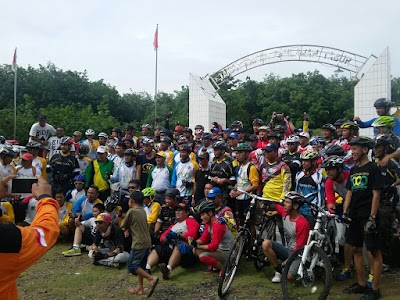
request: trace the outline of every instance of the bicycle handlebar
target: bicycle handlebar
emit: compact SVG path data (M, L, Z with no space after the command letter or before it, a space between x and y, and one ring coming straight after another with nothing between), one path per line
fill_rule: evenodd
M275 200L261 197L256 195L257 194L252 194L240 189L236 188L235 188L232 186L227 187L232 190L240 192L245 194L254 199L260 200L261 201L265 201L274 203L283 204L283 200Z

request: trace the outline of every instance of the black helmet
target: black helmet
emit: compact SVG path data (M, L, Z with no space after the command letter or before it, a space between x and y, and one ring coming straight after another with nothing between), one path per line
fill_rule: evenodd
M204 132L202 136L202 140L206 139L210 139L210 141L213 137L212 133L208 132Z
M376 108L381 107L390 108L391 106L391 101L389 99L385 98L381 98L377 99L374 103L374 107Z
M304 196L299 193L293 191L286 193L284 197L290 199L292 202L292 204L299 204L297 205L302 206L304 204L305 200Z
M197 211L200 215L201 214L205 212L209 212L210 211L215 212L215 204L211 201L204 201L200 203L201 204L197 207Z
M282 134L276 131L273 131L267 134L267 136L268 138L273 137L277 137L275 138L280 139L282 135L280 135Z
M120 135L122 135L122 130L119 128L114 128L110 131L113 132L115 132L119 134Z
M124 151L124 155L130 155L136 157L136 155L137 155L135 150L131 148L129 148Z
M185 151L189 153L193 151L192 150L191 147L187 144L180 144L178 150L181 151Z
M218 149L225 150L227 149L227 145L225 141L218 141L214 143L213 146L214 149Z
M42 145L38 142L34 141L31 141L26 144L26 148L36 149L40 149Z
M230 127L232 128L235 127L243 128L243 123L241 121L237 120L235 121L233 121Z
M249 144L247 143L240 143L236 146L235 151L245 151L249 152L253 151L253 150Z
M333 125L336 127L340 127L343 123L347 122L350 120L342 119L338 119Z
M104 203L105 208L106 207L112 205L117 205L119 201L118 196L109 196Z
M391 137L389 135L385 134L381 134L377 136L374 141L375 142L374 146L387 146L391 144Z
M160 142L165 142L169 144L171 144L171 138L167 136L163 137L161 137Z
M0 144L5 144L6 142L6 140L4 136L0 135Z
M330 123L326 123L328 124L324 124L322 127L322 129L326 129L332 131L333 133L336 129L336 127Z
M374 141L370 138L362 136L355 136L349 143L349 145L358 145L363 147L367 147L370 149L372 149L374 146Z
M169 197L170 198L179 200L179 197L180 193L178 189L174 188L170 188L165 191L165 197Z
M330 157L324 160L321 166L323 167L321 168L328 168L330 167L337 168L341 167L342 169L344 164L344 160L342 157L338 156L330 156Z
M186 127L183 129L183 133L187 132L191 134L193 133L192 129L188 127Z
M125 126L125 130L134 130L135 129L133 125L132 124L128 124Z
M258 118L259 119L254 119L252 123L253 125L257 124L261 126L265 123L260 119Z
M330 145L325 151L325 155L330 156L344 156L345 154L345 153L341 146L337 145Z
M81 143L78 148L78 152L83 155L87 155L89 153L90 149L89 145L85 144L86 143Z
M73 142L72 138L68 136L65 136L60 139L60 143L61 145L65 144L69 145L73 144Z

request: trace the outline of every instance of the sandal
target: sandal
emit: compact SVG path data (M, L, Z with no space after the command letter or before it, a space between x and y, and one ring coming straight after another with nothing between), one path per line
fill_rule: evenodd
M154 292L155 289L159 281L159 278L156 278L154 282L149 286L149 291L147 297L147 298L151 297Z

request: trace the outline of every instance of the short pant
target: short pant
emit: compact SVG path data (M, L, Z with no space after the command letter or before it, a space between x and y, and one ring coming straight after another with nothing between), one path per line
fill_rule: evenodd
M149 248L144 248L146 249L131 249L127 264L129 273L131 273L135 274L138 269L140 268L145 269L148 255L149 253Z

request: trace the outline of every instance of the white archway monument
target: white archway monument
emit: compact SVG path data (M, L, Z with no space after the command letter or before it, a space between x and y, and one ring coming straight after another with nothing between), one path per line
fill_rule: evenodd
M317 63L332 66L340 69L349 71L353 76L360 79L355 89L354 108L355 114L360 116L363 121L374 117L375 112L373 108L373 103L376 99L384 97L390 99L390 61L388 48L387 47L379 57L372 55L368 57L351 52L331 47L316 45L289 45L270 48L255 52L238 59L222 68L213 74L202 77L190 73L189 92L189 126L193 128L197 124L203 124L206 130L211 129L211 124L215 121L226 127L226 107L224 102L218 93L219 86L226 81L230 80L236 76L248 71L265 65L293 61L299 62ZM365 73L364 71L371 60L375 62ZM366 135L371 135L373 131L369 131Z

